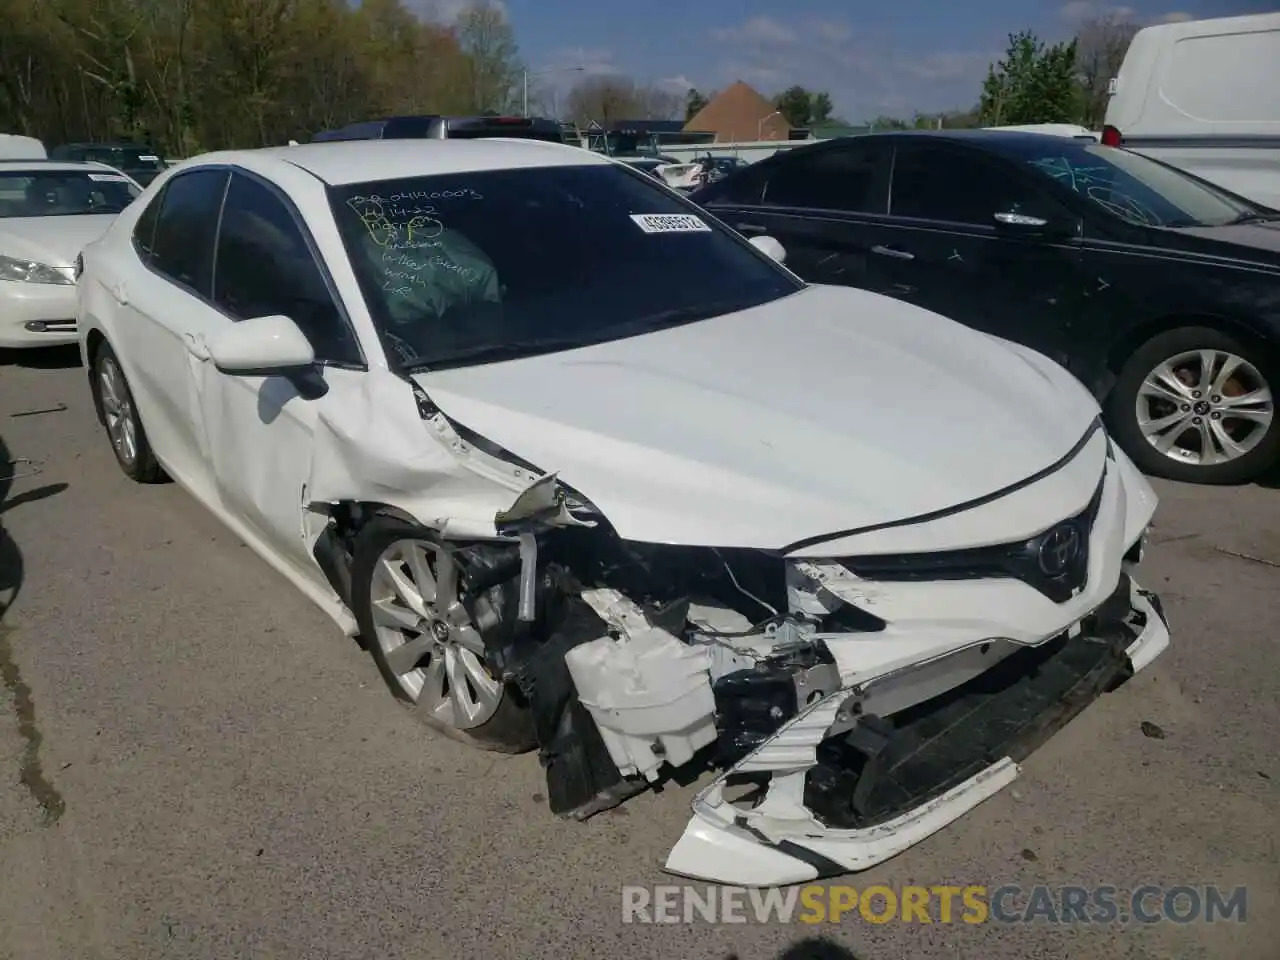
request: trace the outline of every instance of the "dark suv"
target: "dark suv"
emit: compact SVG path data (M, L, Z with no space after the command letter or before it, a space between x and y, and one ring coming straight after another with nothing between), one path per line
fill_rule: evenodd
M564 142L561 126L557 121L541 118L515 117L468 117L428 115L395 117L356 122L337 129L320 132L313 136L312 142L376 139L440 139L506 137L541 140L558 143Z
M166 166L162 158L149 146L131 142L70 143L56 147L49 154L49 160L81 162L87 161L105 164L124 173L143 186L149 184Z

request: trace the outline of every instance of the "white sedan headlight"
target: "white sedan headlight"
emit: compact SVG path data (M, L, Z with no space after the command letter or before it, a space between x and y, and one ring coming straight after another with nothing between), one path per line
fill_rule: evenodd
M38 262L18 259L0 255L0 280L59 285L74 285L75 281L70 271Z

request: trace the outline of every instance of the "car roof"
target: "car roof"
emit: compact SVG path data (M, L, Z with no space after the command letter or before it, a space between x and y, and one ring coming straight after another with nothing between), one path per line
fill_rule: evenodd
M579 147L536 140L511 138L487 138L483 139L422 139L335 141L237 151L223 151L195 157L183 164L184 168L209 164L239 164L265 172L275 165L296 167L307 171L325 183L333 186L415 177L529 168L598 165L610 163L608 159Z
M1091 137L1075 137L1023 130L974 128L970 129L933 129L884 131L864 134L858 134L816 142L813 146L871 138L901 138L905 137L967 142L978 144L1007 145L1024 144L1022 145L1061 143L1065 140L1071 142L1097 142Z
M118 174L118 171L108 165L92 161L70 161L27 159L16 159L12 160L0 159L0 173L11 172L72 172L105 171Z
M151 149L148 144L135 141L100 141L96 142L79 142L60 144L52 149L88 149L95 148L118 149L138 149L142 150Z

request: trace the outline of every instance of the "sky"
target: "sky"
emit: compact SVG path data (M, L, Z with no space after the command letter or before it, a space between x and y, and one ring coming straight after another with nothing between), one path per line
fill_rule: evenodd
M1030 28L1046 40L1068 39L1081 21L1114 11L1140 24L1280 10L1280 0L1128 0L1123 6L1090 0L745 0L688 0L682 3L633 0L502 0L534 80L560 94L586 74L622 74L642 84L662 85L682 94L692 86L706 93L742 79L768 96L794 84L831 93L837 115L850 122L969 107L976 103L988 64L1002 56L1008 33ZM447 21L467 0L405 0Z

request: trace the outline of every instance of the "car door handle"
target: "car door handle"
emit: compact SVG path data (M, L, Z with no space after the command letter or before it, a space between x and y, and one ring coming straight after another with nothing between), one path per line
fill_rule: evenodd
M184 338L187 349L190 354L200 360L206 360L210 358L210 353L206 343L203 337L195 334L186 333Z
M901 260L913 260L915 256L911 253L894 247L890 247L879 245L870 247L870 252L874 254Z
M739 223L734 225L737 230L743 233L763 233L767 230L763 225L748 223Z

